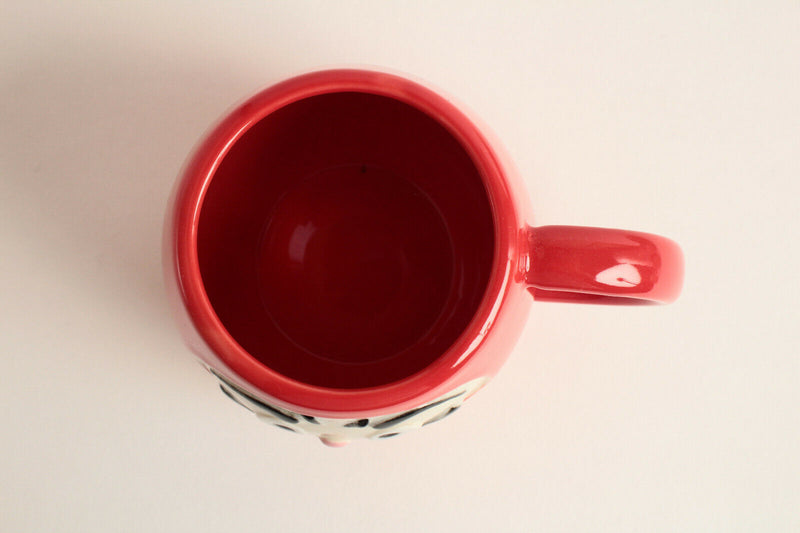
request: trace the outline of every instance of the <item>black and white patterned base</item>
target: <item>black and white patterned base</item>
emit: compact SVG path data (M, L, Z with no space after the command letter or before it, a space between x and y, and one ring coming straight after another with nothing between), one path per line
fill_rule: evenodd
M219 381L222 392L234 401L254 413L258 418L284 430L314 435L327 445L340 446L356 439L382 439L389 438L443 419L457 410L467 397L482 387L487 382L486 378L475 379L426 404L407 411L369 418L353 419L321 418L294 412L265 403L229 381L214 371L208 369Z

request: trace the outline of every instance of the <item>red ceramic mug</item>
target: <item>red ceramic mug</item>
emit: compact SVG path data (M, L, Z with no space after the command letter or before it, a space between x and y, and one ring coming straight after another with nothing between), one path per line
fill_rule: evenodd
M223 392L261 417L287 430L315 435L328 445L340 445L356 438L386 438L446 417L499 370L517 339L532 300L633 304L670 302L677 297L682 281L682 256L677 244L665 238L640 232L569 226L531 227L526 193L497 145L451 101L423 85L392 74L360 70L330 70L301 75L264 90L233 110L208 134L187 162L173 192L165 229L165 270L168 287L186 342L220 382Z

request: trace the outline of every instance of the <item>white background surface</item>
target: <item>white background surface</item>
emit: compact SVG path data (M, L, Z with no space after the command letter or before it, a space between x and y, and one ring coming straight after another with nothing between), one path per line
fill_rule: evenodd
M4 376L0 393L0 530L8 532L207 531L551 531L555 532L728 531L787 532L800 530L800 366L798 362L800 117L800 6L796 2L744 3L598 4L453 2L171 2L2 3L0 18L0 348ZM373 64L411 73L439 86L465 103L502 138L526 180L538 223L612 226L661 233L681 242L688 262L685 292L677 304L653 309L536 304L517 348L498 377L453 418L396 440L357 443L339 451L267 426L227 400L182 345L163 296L160 266L160 232L167 194L185 156L206 127L234 103L272 82L311 68L346 64Z

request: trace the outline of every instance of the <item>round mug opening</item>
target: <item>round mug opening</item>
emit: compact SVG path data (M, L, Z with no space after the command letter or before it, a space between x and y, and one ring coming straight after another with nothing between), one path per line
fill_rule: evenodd
M360 389L393 383L421 371L446 353L473 320L486 294L495 254L495 231L491 203L478 168L457 138L435 118L411 105L391 97L366 92L340 91L309 96L286 104L253 124L228 150L211 179L202 203L197 230L197 254L203 286L214 312L233 339L264 366L291 379L313 386L341 389Z

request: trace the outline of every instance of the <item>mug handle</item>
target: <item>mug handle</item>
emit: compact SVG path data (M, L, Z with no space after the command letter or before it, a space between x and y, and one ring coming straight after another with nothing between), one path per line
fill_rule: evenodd
M678 297L683 283L683 255L679 246L671 240L657 235L639 232L605 228L556 225L526 228L529 262L526 266L524 280L535 300L563 302L630 305L670 303Z

